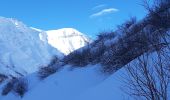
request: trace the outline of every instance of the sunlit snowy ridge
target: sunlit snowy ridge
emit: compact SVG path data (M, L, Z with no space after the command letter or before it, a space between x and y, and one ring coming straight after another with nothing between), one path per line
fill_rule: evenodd
M48 64L53 57L56 56L61 59L64 55L69 53L89 43L91 40L85 36L81 33L74 29L63 29L57 30L53 33L48 33L48 35L45 31L39 30L35 28L30 28L21 22L16 20L16 19L0 17L0 45L2 49L0 51L0 57L1 55L0 62L0 74L4 74L8 76L22 76L36 71L42 66ZM57 35L61 35L66 36L61 38ZM56 46L57 43L57 47L54 48L53 46ZM69 38L70 34L71 35L73 36ZM65 34L65 30L67 33L69 34Z

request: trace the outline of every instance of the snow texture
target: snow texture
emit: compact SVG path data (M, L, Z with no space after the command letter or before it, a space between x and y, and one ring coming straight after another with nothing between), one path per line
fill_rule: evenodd
M40 39L39 35L43 34L36 30L28 27L21 22L14 19L0 17L0 47L2 48L0 51L0 57L1 55L0 62L0 73L15 76L19 76L24 75L37 71L39 67L45 64L48 64L52 57L53 56L62 56L62 53L52 47L47 43L41 40Z
M25 95L23 98L21 98L12 93L11 93L4 97L1 98L3 98L2 100L52 100L57 100L55 99L62 100L115 100L113 99L120 100L126 100L130 97L121 90L121 89L124 84L122 83L123 79L123 77L121 77L125 71L125 69L122 69L110 76L106 76L100 73L99 73L98 69L102 66L99 64L95 65L89 65L84 68L71 69L69 65L65 66L62 70L47 78L45 80L41 81L37 78L36 74L33 74L27 77L27 78L29 82L29 90Z
M75 50L85 46L90 43L92 42L92 40L80 32L75 29L71 28L62 28L64 29L53 30L47 31L48 39L48 43L55 48L59 49L58 50L66 55L67 55Z

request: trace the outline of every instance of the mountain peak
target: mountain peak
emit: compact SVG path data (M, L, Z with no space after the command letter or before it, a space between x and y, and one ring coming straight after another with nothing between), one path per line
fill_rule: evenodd
M88 37L82 33L77 30L73 28L64 28L56 30L51 30L47 31L48 39L48 43L55 48L56 48L60 51L64 53L66 55L67 55L73 51L82 47L90 43L92 40Z
M39 32L28 27L26 25L19 21L11 18L8 18L0 17L0 47L2 48L0 51L0 57L1 55L0 62L0 74L4 74L8 75L17 76L18 74L19 73L23 75L37 71L41 65L45 65L49 63L51 58L55 55L59 55L60 53L55 49L50 46L46 43L42 42L39 37L40 32Z
M63 57L63 53L66 55L73 51L82 47L89 43L91 40L86 36L80 32L75 29L71 28L65 28L57 30L45 31L35 28L31 27L27 27L24 23L15 19L11 18L0 17L0 47L3 48L0 52L0 57L1 55L0 62L0 74L3 74L9 76L18 76L18 72L22 75L26 75L26 74L34 72L38 70L40 66L43 66L49 63L53 56L58 56L56 57L62 58Z
M62 29L52 30L46 31L50 34L53 34L58 33L56 35L60 37L64 37L62 38L66 37L73 36L84 36L84 34L77 30L73 28L60 28Z

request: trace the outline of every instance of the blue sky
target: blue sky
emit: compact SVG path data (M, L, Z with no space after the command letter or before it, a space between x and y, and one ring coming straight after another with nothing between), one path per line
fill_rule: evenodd
M100 31L111 30L115 30L117 25L119 25L131 17L135 16L139 19L143 18L145 16L146 12L144 8L139 4L141 4L141 0L0 0L0 16L6 17L15 18L25 23L26 25L45 30L57 29L61 28L70 27L74 28L94 38Z

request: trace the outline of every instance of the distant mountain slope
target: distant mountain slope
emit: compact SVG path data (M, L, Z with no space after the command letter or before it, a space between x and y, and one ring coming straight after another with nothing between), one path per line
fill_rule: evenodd
M92 40L88 37L83 34L75 29L71 28L62 28L64 29L53 30L47 31L48 41L49 44L55 48L59 49L58 50L66 55L67 55L75 50L85 46L86 45L92 42Z
M14 19L8 18L0 17L0 62L0 74L5 74L8 76L18 76L23 75L37 71L40 66L46 64L51 60L52 56L56 55L58 56L62 56L62 54L60 52L48 45L49 44L45 42L41 40L40 40L39 36L40 32L30 28L25 25L21 22Z

